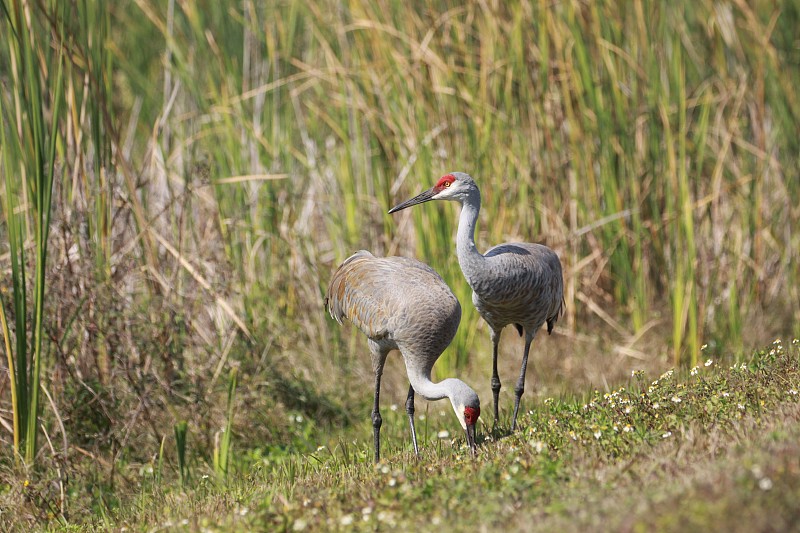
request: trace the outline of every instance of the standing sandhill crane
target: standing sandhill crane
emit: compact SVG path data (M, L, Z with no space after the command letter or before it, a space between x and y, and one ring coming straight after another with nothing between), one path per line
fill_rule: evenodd
M498 399L501 386L497 368L498 346L502 329L513 323L521 336L525 331L526 339L520 375L515 388L515 403L511 429L515 430L521 395L524 391L527 363L531 343L545 321L550 334L563 309L563 280L561 263L556 253L544 245L527 243L506 243L490 248L484 256L477 249L473 238L481 203L480 191L473 178L464 173L455 172L441 177L433 187L391 209L389 214L431 200L451 200L459 202L462 206L457 234L456 251L461 270L473 291L472 300L479 313L490 327L493 346L493 371L491 385L494 401L495 425L498 419Z
M380 383L386 358L390 350L397 349L403 356L410 384L406 405L415 453L419 454L414 423L414 392L431 401L448 397L459 421L464 429L468 446L475 454L475 425L480 414L480 401L474 390L458 379L449 378L437 383L431 381L431 368L454 337L460 322L461 308L455 296L440 276L430 267L414 259L399 257L379 258L364 250L360 250L344 261L331 278L324 304L332 317L340 323L346 318L367 336L375 375L375 393L372 413L375 463L380 460L380 430L382 419L379 410Z

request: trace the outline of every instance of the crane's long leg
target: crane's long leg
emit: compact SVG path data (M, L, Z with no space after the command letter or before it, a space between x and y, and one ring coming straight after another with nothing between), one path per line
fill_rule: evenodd
M374 441L374 457L376 463L380 461L380 429L382 424L382 420L379 409L379 403L381 380L383 365L382 363L375 368L375 387L374 404L372 412L373 433Z
M494 424L496 427L499 417L499 411L498 407L499 399L499 394L501 387L501 383L499 377L497 365L499 340L500 340L500 332L495 332L492 328L491 337L493 345L493 371L491 381L491 387L493 395L494 405Z
M519 407L521 397L524 392L527 365L530 347L533 339L533 336L526 336L526 339L523 357L521 369L519 378L515 388L515 404L512 421L511 430L515 431L516 427L516 423Z
M406 410L408 415L411 433L415 455L419 458L419 452L415 427L414 416L415 411L414 402L414 397L415 393L413 388L410 384L406 404Z

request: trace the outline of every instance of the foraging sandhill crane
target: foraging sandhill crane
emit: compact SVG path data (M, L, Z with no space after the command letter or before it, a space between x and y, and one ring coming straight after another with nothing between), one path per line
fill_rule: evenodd
M375 375L375 393L372 414L375 462L380 461L380 429L382 422L379 407L381 378L387 354L395 348L403 355L410 386L406 403L415 454L419 454L414 423L414 392L431 401L448 397L463 429L471 452L475 454L475 425L480 414L479 396L467 384L457 379L449 378L437 383L431 381L432 366L454 337L460 322L461 308L457 299L445 282L431 267L411 258L397 257L379 258L364 250L360 250L344 261L331 278L324 304L332 317L340 323L346 318L367 336Z
M498 419L498 399L501 386L497 368L498 346L502 329L513 323L521 336L525 332L525 344L520 375L515 388L515 402L511 430L515 430L521 395L524 391L527 363L531 344L541 326L546 322L549 335L563 310L563 280L561 263L554 251L544 245L527 243L506 243L493 247L482 255L477 249L473 238L481 202L480 191L473 178L464 173L455 172L441 177L433 187L391 209L389 214L431 200L450 200L459 202L462 206L457 233L456 249L459 265L473 293L473 304L490 328L493 347L493 371L491 385L494 401L495 425Z

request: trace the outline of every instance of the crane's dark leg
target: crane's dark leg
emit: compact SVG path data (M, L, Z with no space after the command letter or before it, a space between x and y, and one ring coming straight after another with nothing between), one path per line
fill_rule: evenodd
M413 388L410 384L406 404L406 409L408 416L410 425L411 433L415 455L419 458L419 452L415 427L414 416L415 411L414 402L414 397L415 393Z
M533 338L532 336L527 336L524 351L521 369L519 378L515 388L515 404L512 421L511 430L515 432L517 418L521 396L523 395L525 386L526 372L529 353L530 348Z
M494 424L496 427L499 417L499 411L498 407L499 399L499 394L501 387L501 383L499 377L497 365L498 353L498 348L500 337L500 332L495 332L493 328L491 332L491 337L493 345L493 371L491 381L491 387L493 395L494 405Z
M373 433L374 439L374 457L376 463L380 461L380 430L382 423L382 419L379 410L379 402L381 378L383 369L383 364L379 364L375 370L375 389L374 404L372 412Z

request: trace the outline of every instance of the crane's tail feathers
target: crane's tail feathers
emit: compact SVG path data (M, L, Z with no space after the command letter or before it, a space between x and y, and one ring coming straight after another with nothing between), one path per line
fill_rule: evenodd
M565 301L563 297L562 297L560 305L556 313L552 316L547 319L547 327L548 335L551 334L555 324L559 317L563 315L565 311Z
M365 259L374 257L368 250L359 250L346 259L338 268L331 278L328 288L327 294L324 300L325 308L333 319L335 319L340 325L348 316L348 304L346 301L346 292L348 281L348 277L353 269L353 262L361 259Z

